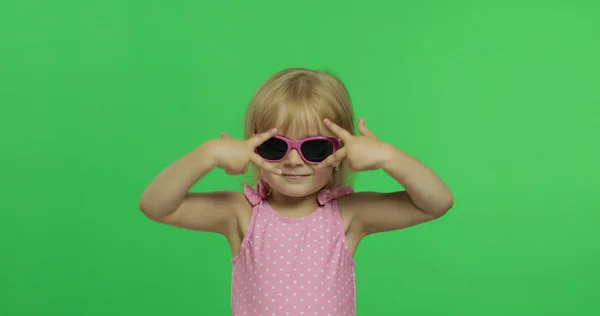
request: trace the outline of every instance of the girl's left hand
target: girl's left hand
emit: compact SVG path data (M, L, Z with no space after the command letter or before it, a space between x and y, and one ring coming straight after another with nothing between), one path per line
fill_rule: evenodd
M324 123L332 133L341 139L344 145L317 166L323 168L340 165L345 158L348 167L354 171L375 170L383 167L390 157L390 150L388 145L380 140L371 132L367 128L364 122L364 119L360 119L358 125L360 136L356 136L325 118Z

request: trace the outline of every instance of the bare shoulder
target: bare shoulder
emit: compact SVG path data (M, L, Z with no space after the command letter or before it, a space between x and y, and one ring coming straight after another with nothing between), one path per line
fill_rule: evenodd
M399 191L390 193L368 192L359 192L342 197L339 201L340 211L344 218L350 219L350 224L348 229L359 236L363 236L374 233L396 230L412 226L433 220L437 217L422 210L416 206L409 195L406 191Z
M232 201L234 216L236 220L235 227L234 227L236 234L239 234L240 241L244 237L249 222L252 215L253 207L249 202L243 193L234 192L236 193L234 197L232 197Z
M179 207L174 211L168 215L154 220L162 223L188 229L209 232L219 233L228 236L236 229L238 221L247 209L249 204L243 193L232 191L216 191L212 192L192 192L188 193Z
M363 230L361 226L361 222L357 220L357 216L362 209L368 208L367 203L368 201L364 192L358 192L356 193L348 194L338 199L338 204L341 216L345 224L345 230L347 234L351 233L360 235L360 232Z
M357 220L357 214L360 206L356 204L358 193L353 193L339 198L337 202L341 217L344 225L344 229L346 240L351 257L355 254L360 241L367 235L364 232L361 221Z

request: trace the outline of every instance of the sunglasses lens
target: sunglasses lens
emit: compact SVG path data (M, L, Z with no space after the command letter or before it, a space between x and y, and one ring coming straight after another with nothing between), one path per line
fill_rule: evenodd
M263 158L267 160L278 160L282 159L285 155L287 151L288 147L286 142L280 139L276 138L271 138L265 142L257 147L257 153Z
M302 153L307 160L313 162L321 162L333 153L334 149L333 143L328 140L322 140L311 140L307 141L302 144L301 149Z

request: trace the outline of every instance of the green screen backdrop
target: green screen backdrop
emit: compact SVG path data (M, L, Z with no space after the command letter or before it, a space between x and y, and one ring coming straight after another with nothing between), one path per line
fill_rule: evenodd
M255 89L273 73L290 66L328 70L342 78L351 92L357 117L364 117L373 132L429 165L450 185L455 197L455 207L443 218L424 225L368 237L359 246L356 257L358 315L441 315L448 316L545 315L600 315L599 156L600 117L600 6L597 1L219 1L30 1L5 0L0 3L0 127L1 134L0 315L124 316L228 315L230 306L231 256L226 240L218 235L183 230L151 222L137 209L141 192L163 168L208 139L219 137L222 131L241 138L243 112ZM399 187L381 171L357 174L355 190L392 191ZM216 170L194 187L194 191L230 189L241 191L240 180Z

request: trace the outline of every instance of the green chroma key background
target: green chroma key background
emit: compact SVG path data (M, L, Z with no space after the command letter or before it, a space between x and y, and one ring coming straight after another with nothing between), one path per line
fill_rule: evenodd
M142 190L162 168L208 139L219 137L222 131L241 138L243 112L255 89L273 73L289 66L328 70L342 78L351 92L357 117L364 117L372 131L432 167L452 188L456 203L450 214L437 221L400 231L371 236L362 241L356 256L358 315L442 315L446 316L543 315L600 315L600 263L599 216L600 54L600 5L594 1L244 1L5 1L0 4L0 100L2 218L0 222L0 315L104 316L109 315L228 315L231 254L224 237L183 230L149 222L136 207ZM399 187L381 171L357 174L355 190L392 191ZM241 190L240 180L215 170L192 190Z

